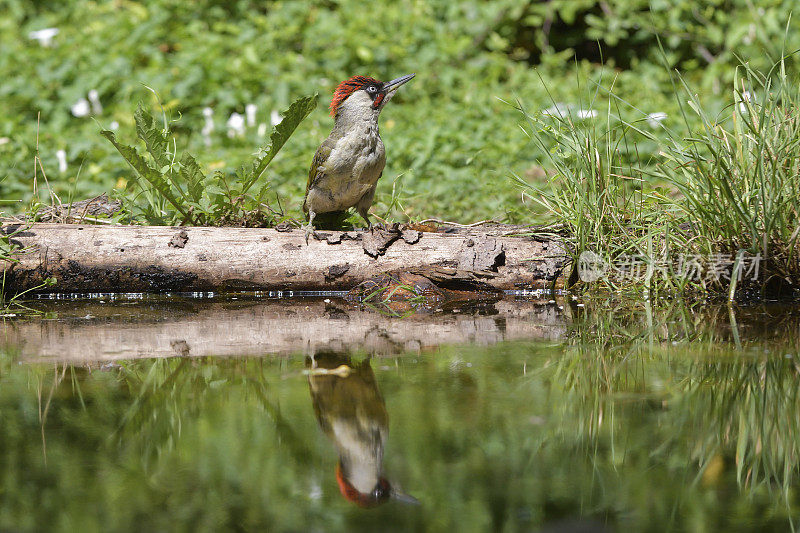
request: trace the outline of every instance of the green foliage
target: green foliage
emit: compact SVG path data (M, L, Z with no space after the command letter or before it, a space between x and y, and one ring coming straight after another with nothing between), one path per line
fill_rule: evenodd
M677 75L676 101L688 100L682 132L670 129L654 119L617 95L612 86L595 85L589 100L591 106L604 99L605 114L600 121L577 121L574 109L558 109L547 114L527 112L519 101L515 106L529 122L524 130L543 152L553 140L556 147L548 152L544 165L555 170L547 188L539 188L514 175L515 181L532 200L548 210L552 221L565 225L575 259L588 250L611 262L620 257L644 257L647 273L636 281L624 277L619 284L607 277L603 283L614 290L652 291L694 293L709 291L733 298L737 290L736 276L692 280L680 274L680 256L695 255L707 269L715 257L757 256L759 279L747 285L749 295L755 290L787 294L800 278L800 253L797 246L800 193L797 176L800 171L800 125L795 117L800 106L800 91L785 67L791 56L764 73L745 66L732 84L733 103L720 112L712 111L683 78ZM640 147L656 145L658 153ZM667 266L656 271L655 263L660 261Z
M210 178L205 176L194 157L186 151L178 158L176 140L171 137L166 116L164 116L163 128L156 124L152 116L140 105L135 114L136 134L144 144L152 162L140 155L136 148L118 142L113 131L104 130L100 133L109 140L134 170L137 178L128 181L128 192L138 197L140 192L147 199L144 205L129 201L124 215L133 220L142 219L150 224L193 225L236 224L265 226L274 224L276 212L263 202L269 187L269 182L262 182L253 195L249 192L298 126L316 106L317 94L297 99L283 114L283 119L274 129L270 137L270 143L261 150L250 165L242 165L231 177L217 170Z
M743 57L755 69L766 70L787 51L800 49L800 35L795 31L786 32L790 15L796 6L792 0L710 0L700 4L691 0L627 0L610 2L606 0L553 0L546 2L508 2L497 24L494 42L504 44L499 48L511 54L546 61L547 54L589 58L597 62L601 57L616 67L637 68L646 63L661 64L666 60L668 67L698 74L704 88L732 82L735 68ZM659 38L668 51L666 57L662 56Z
M687 89L689 107L700 119L701 127L689 131L687 139L668 144L665 149L665 165L660 167L657 176L672 183L683 194L679 204L687 220L707 244L728 251L745 250L753 255L758 254L770 265L768 275L795 281L800 275L800 252L797 241L800 230L800 136L800 89L794 76L787 76L785 61L780 61L771 71L764 73L745 67L734 83L734 103L722 117L714 117L705 109L701 98Z
M434 217L466 222L490 218L515 222L543 220L541 207L533 212L521 203L517 188L505 177L510 171L539 189L552 169L540 166L556 143L547 137L544 146L530 144L518 131L519 114L499 100L521 100L531 114L554 104L544 85L558 88L556 102L577 106L587 91L574 82L582 78L590 88L614 79L614 94L646 113L665 113L664 127L680 126L680 107L674 96L668 69L676 68L703 100L705 110L713 117L735 101L729 87L740 59L763 72L785 52L800 48L800 20L790 17L791 0L715 0L701 4L688 0L594 0L425 2L380 0L365 10L361 1L260 3L252 1L183 3L173 0L40 3L8 0L0 24L0 102L0 198L22 200L26 206L32 194L31 162L37 152L58 197L79 199L126 187L132 172L110 143L98 142L95 123L87 116L73 116L70 108L95 89L103 108L90 114L115 135L134 129L133 107L138 100L153 108L158 104L146 87L156 87L164 97L164 112L181 119L170 124L170 131L180 149L194 154L200 169L230 168L250 157L255 147L262 145L271 115L291 104L291 96L319 91L326 105L336 83L354 74L368 74L384 79L415 71L416 79L401 89L382 115L381 132L387 148L387 168L377 190L375 213L401 219ZM271 191L284 199L287 215L299 218L308 168L315 149L331 129L332 119L317 111L270 165ZM233 112L243 114L247 105L256 106L255 122L230 137L224 122ZM640 139L637 147L643 160L659 155L664 139ZM28 37L29 32L49 27L60 30L47 47ZM398 203L392 193L396 177L402 176L403 201ZM58 170L57 150L66 152L67 169ZM215 129L203 135L208 108ZM795 59L786 62L789 74L797 71ZM641 115L620 117L628 122L643 119Z
M283 115L283 119L274 129L270 139L270 143L253 162L250 168L241 167L237 174L242 183L241 194L245 194L258 179L297 127L316 107L318 97L316 93L313 97L304 97L295 101Z
M260 3L251 1L183 3L172 0L143 2L81 1L50 4L8 0L0 24L0 99L4 104L0 125L0 171L0 198L28 200L32 194L31 173L39 114L39 151L51 185L61 198L87 198L113 189L123 190L132 172L110 143L98 142L94 121L72 115L69 109L95 89L103 108L91 114L108 130L117 122L116 134L134 129L132 115L138 100L151 109L158 104L145 86L158 88L168 114L181 117L169 127L180 148L194 154L201 169L236 166L265 141L258 125L270 123L270 115L290 105L291 96L319 91L326 103L337 83L354 74L369 74L382 79L416 71L416 80L403 87L382 114L381 132L387 148L387 168L377 190L375 213L396 217L528 221L532 214L520 203L516 188L505 177L509 170L537 185L542 183L537 163L545 154L518 133L519 114L498 100L522 100L531 111L552 105L538 77L559 88L558 101L575 104L583 93L573 82L579 74L590 83L614 72L617 94L651 112L666 112L673 122L679 115L666 69L656 47L656 35L686 21L694 21L695 31L717 31L728 40L717 47L705 44L712 54L725 53L708 66L689 37L681 41L682 62L671 61L720 108L731 102L716 80L732 74L733 50L752 61L763 61L762 43L782 43L788 11L771 1L763 16L751 17L742 0L720 6L712 15L719 25L696 22L695 16L707 13L686 0L674 12L661 6L650 14L642 1L462 2L378 1L365 10L361 1ZM286 201L286 213L299 218L308 168L315 149L330 130L333 120L318 111L270 166L272 191ZM240 135L228 136L225 122L232 112L243 114L248 103L257 106L256 121ZM28 33L48 26L60 29L48 47L28 37ZM405 198L401 208L391 200L392 183L401 174ZM203 108L211 108L215 129L205 137ZM596 40L600 35L606 60L613 69L600 67ZM60 172L55 154L60 148L66 152L67 170ZM786 47L800 46L793 20ZM746 46L750 24L760 38ZM641 25L647 16L657 17L653 25ZM738 19L735 32L726 21Z

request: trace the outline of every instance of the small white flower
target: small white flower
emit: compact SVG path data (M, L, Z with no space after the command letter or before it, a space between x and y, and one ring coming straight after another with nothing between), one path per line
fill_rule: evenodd
M650 127L654 128L658 127L660 123L664 121L668 115L664 112L655 112L647 115L646 119Z
M271 124L273 127L281 123L283 119L280 114L277 110L272 110L271 114L270 115L270 120Z
M109 129L112 130L117 130L119 127L119 123L116 121L112 121L109 125Z
M211 146L211 140L210 135L214 130L213 109L209 107L205 107L202 112L205 118L204 126L201 131L201 135L203 136L205 146Z
M753 43L757 36L757 29L756 25L751 23L748 27L748 34L743 37L742 40L744 44L749 45Z
M560 118L566 118L569 111L570 106L566 104L558 102L548 108L541 110L541 114L548 116L554 116Z
M232 138L236 136L243 136L245 129L245 118L240 114L234 111L230 116L226 124L228 128L228 137Z
M58 161L59 172L64 173L67 169L67 164L66 153L64 149L60 149L56 152L56 156Z
M752 94L748 91L743 91L741 95L741 102L739 103L739 107L740 113L747 113L748 109L746 103L746 102L750 102L752 98Z
M582 120L587 119L591 119L597 117L597 111L593 110L578 109L576 114L577 118Z
M88 94L88 98L91 104L91 108L93 113L97 115L101 114L103 109L101 103L99 99L99 94L97 90L91 89Z
M0 145L2 145L6 144L10 142L10 138L8 137L0 137Z
M247 126L251 127L255 126L257 106L253 103L245 105L245 111Z
M82 98L72 105L71 109L71 113L76 117L84 117L90 115L90 104L86 99Z
M48 47L52 45L53 38L59 33L59 28L45 28L43 29L29 32L28 37L33 40L37 40L41 46Z

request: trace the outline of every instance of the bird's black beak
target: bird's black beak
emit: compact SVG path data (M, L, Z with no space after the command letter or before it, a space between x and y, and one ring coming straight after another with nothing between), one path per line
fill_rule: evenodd
M408 505L421 505L421 502L414 497L408 494L406 494L395 489L392 489L391 496L392 499Z
M406 75L384 83L383 88L383 92L388 93L396 91L399 87L409 81L415 77L415 73L411 73L413 74Z

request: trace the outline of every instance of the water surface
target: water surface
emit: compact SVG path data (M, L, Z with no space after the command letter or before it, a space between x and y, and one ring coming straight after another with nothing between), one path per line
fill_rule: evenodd
M219 300L38 302L29 305L45 313L44 318L4 320L0 334L0 492L0 528L22 530L297 530L564 531L673 530L677 531L790 530L800 517L797 480L800 461L799 309L778 305L737 308L676 304L662 308L505 299L462 308L424 310L359 308L341 300L317 298L300 301Z

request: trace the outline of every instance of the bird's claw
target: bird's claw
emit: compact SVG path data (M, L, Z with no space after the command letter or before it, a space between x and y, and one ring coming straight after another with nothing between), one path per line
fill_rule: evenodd
M314 228L310 223L304 227L305 235L305 239L306 245L308 245L310 236L313 235L316 240L317 236Z

